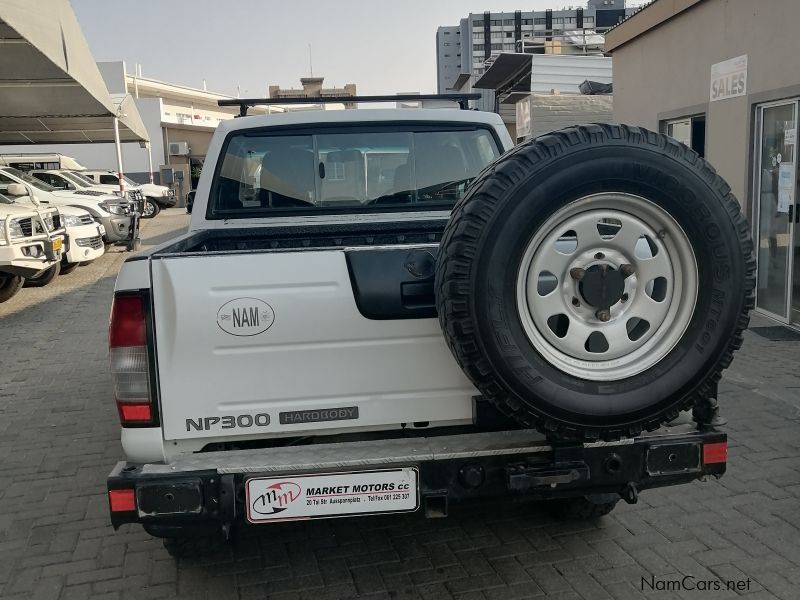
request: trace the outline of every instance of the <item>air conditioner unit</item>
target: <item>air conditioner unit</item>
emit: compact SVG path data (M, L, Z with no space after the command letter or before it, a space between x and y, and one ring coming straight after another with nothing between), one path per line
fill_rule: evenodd
M169 154L172 156L186 156L190 154L190 149L187 142L176 142L169 144Z

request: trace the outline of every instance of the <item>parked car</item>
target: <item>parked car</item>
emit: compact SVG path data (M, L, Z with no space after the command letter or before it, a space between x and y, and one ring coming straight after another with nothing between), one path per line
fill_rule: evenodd
M26 278L25 285L29 287L39 287L49 284L58 274L68 274L81 264L91 262L104 254L105 248L103 241L104 228L102 224L97 223L87 211L73 206L59 206L60 220L65 232L61 260L43 272ZM6 201L10 200L15 204L32 208L48 205L40 200L38 191L19 183L12 183L7 186L5 193Z
M21 289L26 278L37 277L57 265L62 259L65 232L58 209L50 207L32 207L17 205L10 197L0 194L0 303L7 301Z
M730 189L703 159L667 136L624 125L578 125L514 147L500 115L468 110L426 108L304 112L246 117L222 122L215 131L197 189L189 233L123 265L116 284L109 332L110 364L125 456L107 478L112 525L137 522L178 553L202 533L228 534L233 527L289 521L423 510L428 517L446 516L449 502L506 493L553 500L576 515L599 517L623 499L633 504L641 491L724 474L727 434L713 426L716 384L740 343L753 304L754 264L748 226Z
M143 184L139 184L131 180L127 177L124 177L125 185L138 188L145 197L145 205L142 218L152 218L156 216L162 208L167 208L175 206L176 200L174 191L168 187L149 183ZM100 184L113 185L119 186L119 178L116 172L104 170L85 170L80 173L95 182Z
M55 170L30 170L29 174L59 190L68 190L77 191L83 194L94 192L106 195L111 194L120 196L119 186L99 184L81 174L81 171ZM144 201L144 196L139 187L126 187L125 197L132 205L137 206Z
M12 167L0 167L0 193L11 183L21 183L34 189L40 202L58 207L73 206L87 211L104 229L103 241L107 244L121 244L132 249L137 233L137 218L133 204L114 195L106 194L98 196L91 192L89 194L57 189L42 181Z

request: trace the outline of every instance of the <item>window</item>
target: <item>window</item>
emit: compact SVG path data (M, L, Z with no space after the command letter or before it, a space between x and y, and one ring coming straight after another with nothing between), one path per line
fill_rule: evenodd
M503 48L503 44L497 43L493 44L491 44L491 50L502 50Z
M513 32L505 32L505 37L508 38L513 38Z
M473 46L473 50L476 51L484 51L484 44L474 44Z
M483 22L482 18L481 20L473 20L473 22L472 23L474 27L483 27L484 22Z
M443 46L449 46L452 44L449 42L445 42L444 41Z
M514 19L506 19L502 21L504 26L509 26L514 25Z
M556 24L563 24L564 22L564 18L562 17L556 17L558 18L553 18L553 23Z
M445 35L450 35L451 33L450 31L446 31L442 33Z
M576 22L576 18L574 17L566 17L565 20L566 23L574 23Z
M421 203L425 209L449 206L461 197L471 181L499 152L490 131L482 128L451 131L441 130L409 132L388 127L385 131L334 133L321 132L305 135L266 135L249 132L232 135L227 142L211 196L211 213L231 217L291 210L309 213L342 209L380 210L390 207Z
M8 188L9 184L14 183L18 183L10 178L0 173L0 192L7 193Z
M594 23L595 19L593 16L585 16L584 18L584 22L587 23Z
M533 19L522 19L521 24L524 25L532 25L533 23Z
M490 25L494 27L497 26L502 26L502 20L491 20L490 23Z
M705 155L705 128L706 120L705 115L700 115L696 116L688 117L667 121L662 123L661 131L690 147L702 157Z
M55 174L38 172L36 173L31 173L32 176L52 186L57 189L75 189L74 185L60 176Z
M111 185L119 185L119 180L116 175L110 174L101 174L99 177L100 184Z
M537 25L546 25L546 19L544 18L535 18L534 20L534 24Z

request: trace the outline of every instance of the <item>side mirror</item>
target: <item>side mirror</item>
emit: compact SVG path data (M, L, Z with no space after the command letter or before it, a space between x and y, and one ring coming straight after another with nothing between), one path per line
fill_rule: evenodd
M40 201L35 195L32 188L27 185L14 182L8 185L7 190L8 195L16 197L29 196L32 203L36 206L40 206Z
M27 196L28 192L27 188L23 184L17 183L9 183L7 189L7 194L14 197Z
M196 191L192 190L187 193L186 198L186 209L187 213L191 214L192 212Z

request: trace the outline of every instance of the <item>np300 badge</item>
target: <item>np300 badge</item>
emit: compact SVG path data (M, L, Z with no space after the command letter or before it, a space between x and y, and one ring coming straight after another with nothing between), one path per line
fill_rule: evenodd
M264 301L254 298L237 298L226 303L218 310L217 323L222 330L229 334L237 336L254 336L262 333L271 327L275 318L273 308Z

